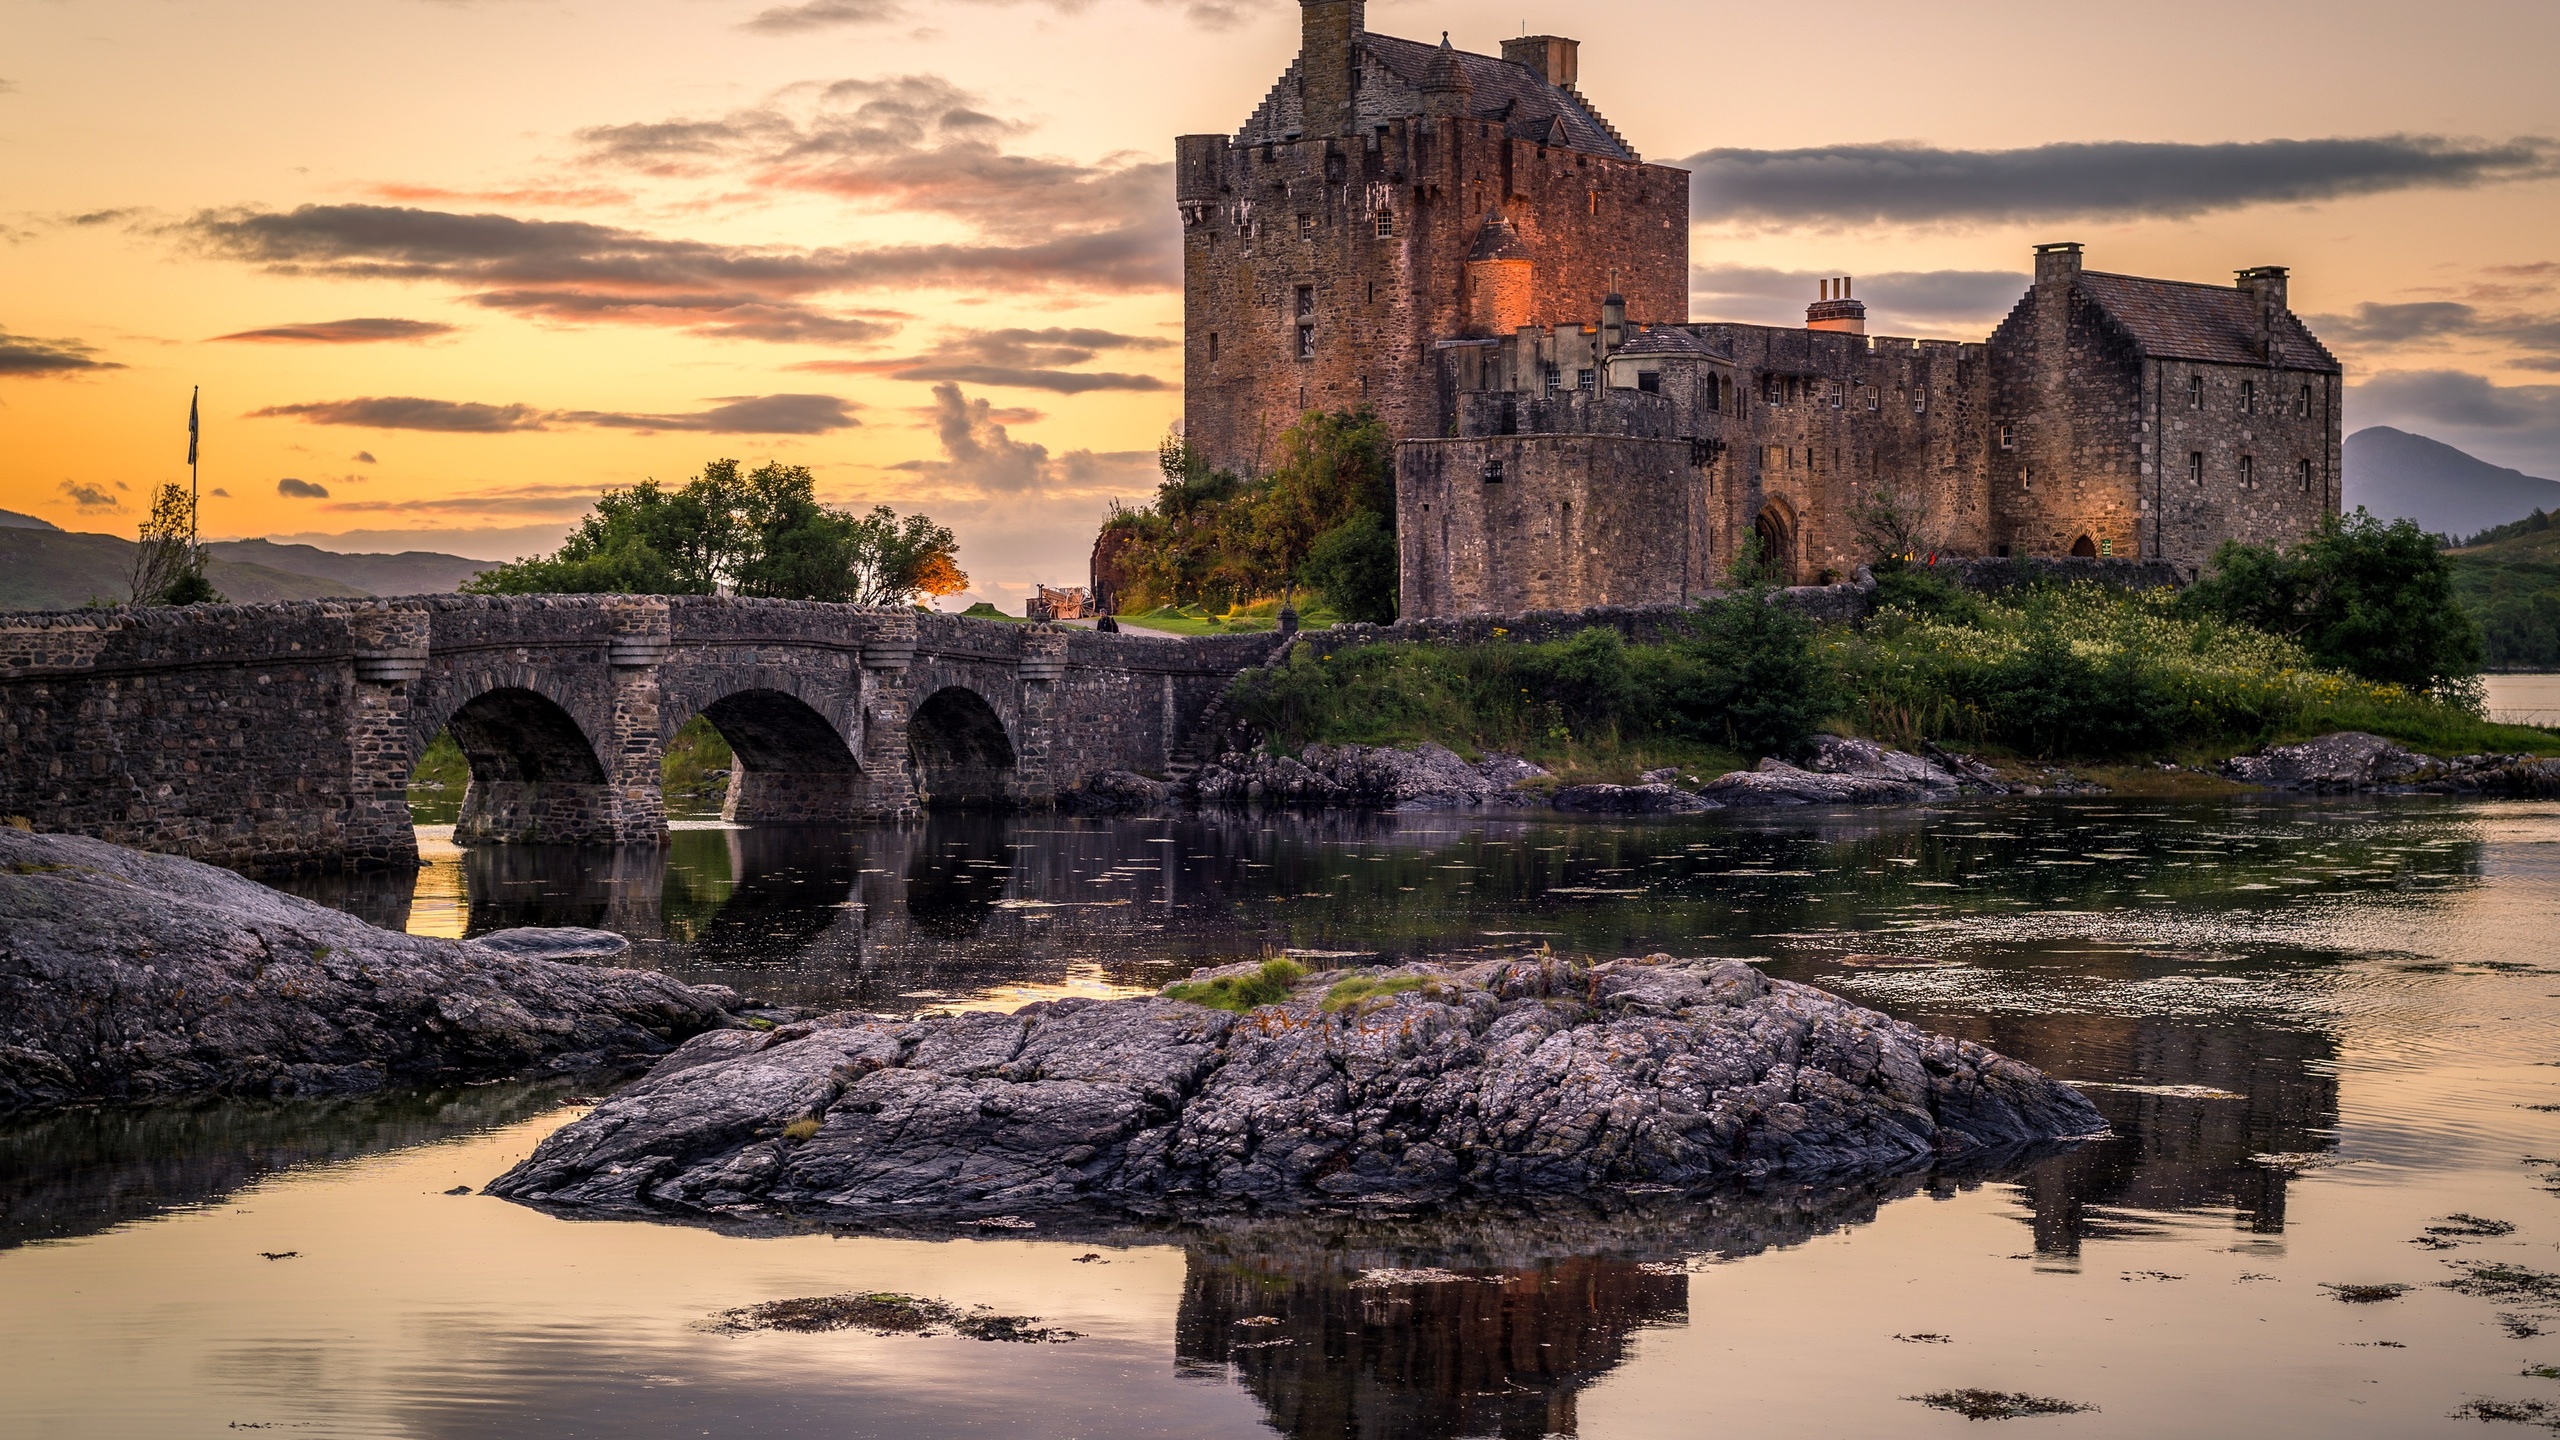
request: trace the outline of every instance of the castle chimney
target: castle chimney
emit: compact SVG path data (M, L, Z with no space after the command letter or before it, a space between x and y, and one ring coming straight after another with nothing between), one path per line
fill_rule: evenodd
M1365 0L1302 0L1302 46L1298 63L1305 134L1317 136L1344 135L1356 131L1355 78L1365 26Z
M1575 85L1578 74L1578 41L1558 36L1538 35L1507 39L1502 42L1502 56L1505 60L1522 65L1557 87L1569 89Z
M1821 297L1807 308L1807 330L1863 335L1866 333L1866 313L1864 303L1850 298L1851 282L1848 276L1821 282Z
M2077 242L2050 242L2035 246L2035 283L2039 288L2051 285L2070 285L2076 281L2081 272L2082 245Z
M2252 295L2263 309L2282 310L2288 308L2288 268L2281 266L2258 266L2236 272L2238 288Z
M1615 353L1623 345L1626 325L1626 303L1623 295L1613 292L1604 297L1599 337L1603 356Z

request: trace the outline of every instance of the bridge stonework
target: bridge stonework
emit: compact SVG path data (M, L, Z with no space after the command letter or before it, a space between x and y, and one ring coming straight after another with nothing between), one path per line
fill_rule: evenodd
M1044 806L1103 769L1164 773L1227 682L1280 643L1271 635L1187 639L1107 634L908 611L720 597L441 597L0 616L0 816L263 873L415 863L406 785L419 755L439 731L451 731L472 771L455 837L462 842L652 843L667 831L659 764L674 733L698 714L710 719L738 756L726 812L738 821L842 823L909 816L922 806Z

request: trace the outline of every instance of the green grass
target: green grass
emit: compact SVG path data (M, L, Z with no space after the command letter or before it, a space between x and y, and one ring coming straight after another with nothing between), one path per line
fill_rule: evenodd
M965 617L1025 624L1034 623L1026 616L1008 614L989 602L981 601L975 603L958 613Z
M2488 664L2496 668L2560 669L2560 524L2487 543L2449 552L2458 596L2482 627Z
M1244 1013L1259 1007L1286 1001L1306 972L1303 966L1284 957L1265 960L1257 973L1247 976L1225 976L1205 981L1182 981L1166 986L1162 993L1167 998L1191 1002L1205 1007Z
M1147 611L1121 614L1117 618L1125 624L1183 635L1266 633L1277 629L1278 599L1267 599L1217 610L1199 605L1165 606ZM1299 606L1301 630L1326 630L1339 622L1340 616L1318 604Z
M1339 980L1329 988L1321 1004L1324 1013L1332 1014L1361 1005L1365 1002L1407 992L1436 988L1426 977L1412 976L1384 977L1361 975Z

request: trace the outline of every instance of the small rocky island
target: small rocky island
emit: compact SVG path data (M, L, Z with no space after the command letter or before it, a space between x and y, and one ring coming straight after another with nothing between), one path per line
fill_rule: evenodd
M1436 1201L1886 1174L2102 1131L2101 1115L2072 1088L1976 1044L1933 1035L1810 986L1769 979L1742 961L1687 962L1656 956L1594 964L1555 958L1303 975L1287 960L1201 972L1157 998L1039 1002L1019 1010L899 1020L858 1014L696 1036L642 1080L552 1136L489 1192L569 1212L708 1218L771 1211L981 1216L1097 1205L1141 1213Z
M311 1095L580 1070L650 1060L702 1031L729 1024L737 998L724 988L689 986L660 974L581 963L628 949L622 938L596 931L519 931L466 942L398 934L209 865L87 839L0 827L0 1115L86 1101L145 1101L208 1093L253 1096Z

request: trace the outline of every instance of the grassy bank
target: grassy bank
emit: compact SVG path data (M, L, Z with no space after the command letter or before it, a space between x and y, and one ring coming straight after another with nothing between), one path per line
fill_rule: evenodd
M1663 764L1706 776L1800 747L1817 727L1908 746L1927 740L2006 759L2131 767L2216 760L2265 744L2349 729L2372 731L2429 753L2523 752L2560 755L2560 731L2491 724L2463 705L2317 667L2296 645L2251 629L2181 614L2171 595L2130 595L2083 585L1986 599L1945 589L1905 593L1858 624L1816 627L1741 600L1703 607L1688 634L1635 646L1603 630L1548 644L1377 645L1326 655L1320 644L1301 647L1288 666L1241 676L1229 703L1287 753L1316 742L1409 745L1429 739L1466 753L1520 753L1571 780L1621 780Z

